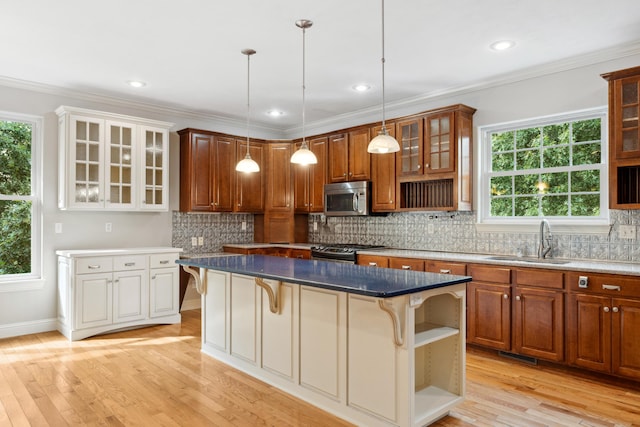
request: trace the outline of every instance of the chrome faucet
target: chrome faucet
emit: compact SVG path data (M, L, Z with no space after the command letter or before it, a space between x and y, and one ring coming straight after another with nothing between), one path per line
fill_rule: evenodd
M545 259L548 255L549 257L552 250L552 237L549 223L546 219L542 219L540 226L540 231L538 253L538 258Z

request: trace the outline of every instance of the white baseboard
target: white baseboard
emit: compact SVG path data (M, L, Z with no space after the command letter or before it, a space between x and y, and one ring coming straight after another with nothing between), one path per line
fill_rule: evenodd
M199 298L195 299L184 299L181 307L181 311L197 309L201 309L201 300L202 299Z
M0 325L0 338L7 338L37 333L48 332L57 330L57 319L44 319L33 321L16 323L10 324Z

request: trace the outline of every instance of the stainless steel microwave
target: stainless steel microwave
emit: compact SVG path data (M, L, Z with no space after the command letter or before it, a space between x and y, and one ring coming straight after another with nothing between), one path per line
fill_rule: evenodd
M356 182L351 182L328 184L324 184L324 212L326 216L365 216L370 214L371 193L370 195L371 183L367 181L360 181Z

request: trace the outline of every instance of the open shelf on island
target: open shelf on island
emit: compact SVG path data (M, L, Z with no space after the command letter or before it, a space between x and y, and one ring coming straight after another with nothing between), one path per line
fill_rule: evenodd
M420 347L445 338L459 334L459 329L425 322L416 325L415 332L415 338L414 347Z
M414 425L424 425L423 420L428 419L432 419L433 414L443 411L447 411L464 398L462 396L454 394L435 386L430 386L415 392L415 421Z

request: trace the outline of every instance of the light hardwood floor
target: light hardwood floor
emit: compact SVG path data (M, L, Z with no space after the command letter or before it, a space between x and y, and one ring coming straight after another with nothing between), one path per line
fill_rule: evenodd
M200 311L183 311L183 325L158 326L96 337L72 343L56 332L45 333L0 340L0 426L59 426L74 425L117 426L345 426L349 424L200 353ZM439 421L438 426L640 426L640 384L597 378L588 374L574 373L548 366L532 366L498 357L491 353L470 348L467 360L467 399L455 412Z

